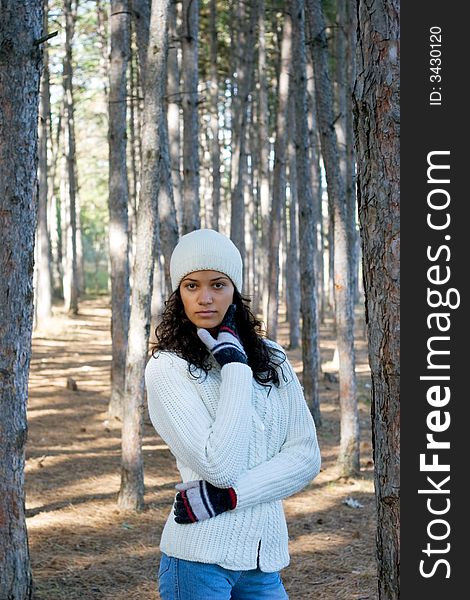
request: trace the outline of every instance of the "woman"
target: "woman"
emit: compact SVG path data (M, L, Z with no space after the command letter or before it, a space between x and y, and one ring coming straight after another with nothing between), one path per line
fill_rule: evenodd
M199 229L182 237L171 256L170 269L173 292L166 304L162 320L156 331L157 342L145 372L149 413L152 423L175 457L181 478L173 509L163 530L160 547L162 554L159 573L159 587L162 600L287 599L279 573L289 562L287 528L281 500L303 489L320 471L320 454L313 420L306 404L300 384L281 346L260 336L260 325L240 294L242 287L242 261L239 251L228 238L213 230Z

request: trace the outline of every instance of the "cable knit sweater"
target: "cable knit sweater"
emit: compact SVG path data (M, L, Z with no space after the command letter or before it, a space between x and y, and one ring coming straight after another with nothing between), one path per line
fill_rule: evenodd
M218 487L233 487L237 495L237 507L213 518L190 524L177 524L171 511L162 534L160 547L167 555L187 560L217 564L227 569L238 570L260 569L266 572L278 571L289 564L288 535L282 500L304 488L320 471L320 455L314 422L305 401L299 381L287 359L280 368L280 387L266 388L255 381L250 367L240 363L230 363L220 369L215 361L206 378L204 372L197 380L189 374L187 362L173 353L161 352L149 360L145 373L149 414L155 428L175 456L182 481L203 479ZM282 349L276 343L269 341L270 345Z

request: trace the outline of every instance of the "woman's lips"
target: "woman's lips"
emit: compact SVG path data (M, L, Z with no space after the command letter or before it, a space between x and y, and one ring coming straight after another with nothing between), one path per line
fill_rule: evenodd
M195 314L202 316L211 316L217 313L215 312L217 311L199 311Z

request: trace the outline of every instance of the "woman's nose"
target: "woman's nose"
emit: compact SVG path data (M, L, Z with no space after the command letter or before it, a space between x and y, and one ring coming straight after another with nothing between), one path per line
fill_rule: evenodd
M199 295L198 302L201 304L208 304L212 303L212 294L210 289L202 289Z

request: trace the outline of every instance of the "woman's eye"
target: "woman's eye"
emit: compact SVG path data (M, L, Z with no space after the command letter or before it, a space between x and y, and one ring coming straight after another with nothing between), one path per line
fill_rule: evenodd
M214 285L216 289L222 289L224 288L224 284L220 282L216 283Z

